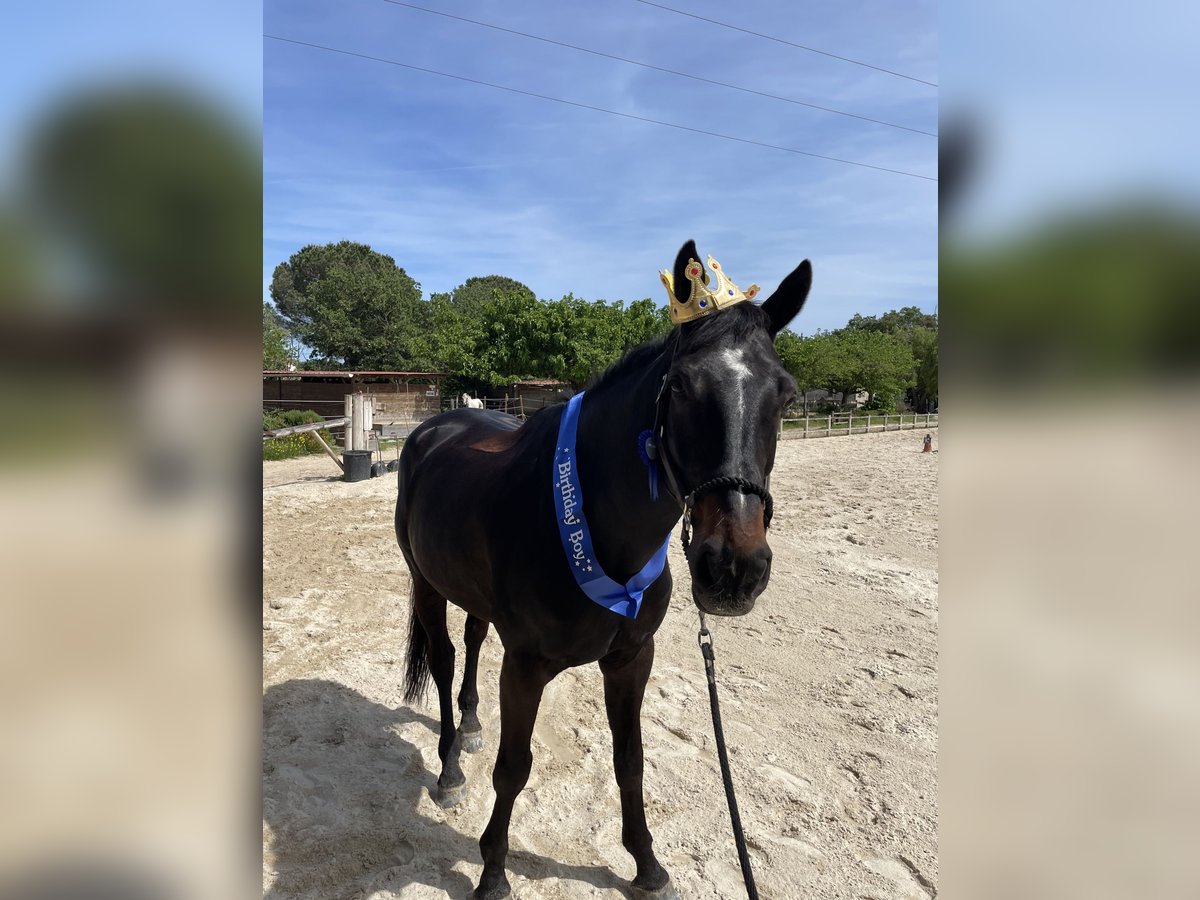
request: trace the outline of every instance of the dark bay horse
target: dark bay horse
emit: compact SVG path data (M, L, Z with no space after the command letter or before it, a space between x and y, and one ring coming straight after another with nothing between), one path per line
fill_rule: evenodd
M641 707L654 656L654 636L667 612L673 582L666 566L645 590L634 618L590 600L578 587L559 532L555 468L565 405L543 410L525 422L495 411L457 410L434 417L411 433L401 455L395 530L413 582L405 697L419 699L431 674L440 701L440 775L435 799L452 806L466 795L459 753L482 747L476 687L478 654L491 622L505 648L500 677L501 736L492 780L497 798L480 843L484 867L474 898L492 900L510 894L505 868L511 812L532 768L531 738L544 687L564 669L596 662L601 669L623 819L622 842L636 862L635 897L678 897L654 852L644 810ZM632 350L598 379L579 408L575 463L596 560L607 575L623 585L661 551L687 500L694 534L687 555L695 604L703 611L722 616L748 613L769 579L771 554L766 539L770 500L764 486L773 465L779 420L797 390L774 351L774 337L800 310L811 286L811 267L806 259L761 306L746 301L676 326L666 337ZM447 600L467 611L465 676L458 698L461 722L456 730L451 700L455 650L446 627ZM689 301L686 266L695 277L697 250L691 240L678 252L671 289L680 305ZM644 452L645 431L657 433L662 489L652 498Z

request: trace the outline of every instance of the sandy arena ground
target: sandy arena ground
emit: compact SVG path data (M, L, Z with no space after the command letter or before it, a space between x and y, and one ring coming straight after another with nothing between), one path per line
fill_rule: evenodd
M770 538L774 559L772 583L749 617L717 621L714 633L724 722L744 822L761 897L931 900L937 895L937 642L938 454L920 454L923 430L782 442L772 483L776 512ZM400 700L410 580L394 536L395 475L349 485L339 480L333 462L323 455L264 464L264 829L264 895L270 898L466 898L482 870L477 843L492 807L491 773L498 734L497 680L502 649L493 631L482 650L479 682L484 751L462 757L470 795L457 809L443 810L429 797L439 772L434 694L418 709ZM564 673L547 690L536 729L532 778L514 808L508 871L515 898L624 898L635 867L620 842L620 817L599 671L594 665ZM647 813L658 853L684 899L745 897L722 791L687 573L676 539L670 553L676 581L674 605L659 633L657 658L643 711ZM462 612L450 607L460 673Z

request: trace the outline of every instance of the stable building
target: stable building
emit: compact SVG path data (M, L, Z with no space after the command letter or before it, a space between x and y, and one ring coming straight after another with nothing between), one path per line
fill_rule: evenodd
M263 407L273 409L310 409L326 417L342 416L345 395L357 393L369 394L375 401L375 421L410 421L423 419L442 411L441 384L447 373L386 371L263 371Z

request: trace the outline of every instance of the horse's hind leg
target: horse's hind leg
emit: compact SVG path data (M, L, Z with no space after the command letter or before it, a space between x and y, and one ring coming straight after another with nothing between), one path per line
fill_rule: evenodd
M651 637L632 658L626 652L603 658L598 662L603 674L606 710L612 734L614 766L622 808L622 842L635 860L637 872L631 886L635 899L654 898L658 900L678 900L679 896L672 885L668 874L656 858L652 848L652 839L646 820L643 795L643 750L640 717L644 694L654 659L654 643Z
M483 745L481 725L477 713L478 702L477 683L478 660L480 649L488 633L489 622L468 614L465 629L466 657L462 684L458 699L458 704L461 714L459 736L462 750L471 754L481 750Z
M438 750L442 765L442 771L438 780L435 800L442 806L454 806L464 798L466 780L459 763L460 743L455 730L452 702L452 685L455 651L449 636L446 617L447 601L419 573L413 572L413 604L414 612L427 637L426 649L429 669L437 690L440 714L440 736Z

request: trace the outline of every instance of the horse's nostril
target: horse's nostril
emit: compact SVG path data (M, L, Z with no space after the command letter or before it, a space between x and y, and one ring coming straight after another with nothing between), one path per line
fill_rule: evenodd
M717 538L711 538L699 545L699 555L694 561L693 571L703 589L720 595L757 597L765 587L769 576L772 553L765 544L748 553L739 554L731 543Z
M706 547L705 560L709 575L714 582L719 582L726 576L729 566L728 561L725 557L721 547Z

